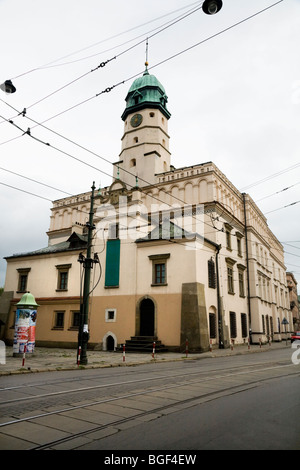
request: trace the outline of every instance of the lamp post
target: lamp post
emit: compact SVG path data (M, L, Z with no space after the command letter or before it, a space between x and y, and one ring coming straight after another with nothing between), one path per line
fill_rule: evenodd
M79 257L78 261L83 264L84 272L84 281L83 296L82 300L80 304L80 319L78 339L78 358L80 355L80 364L85 365L88 363L87 356L87 346L89 338L88 323L89 300L90 288L90 272L92 268L94 262L98 262L98 260L92 259L91 256L92 230L95 228L93 224L93 212L95 183L93 182L89 217L89 221L87 224L88 231L87 250L87 254L85 258L82 254Z
M9 94L15 93L16 91L16 89L14 85L13 85L11 80L6 80L5 82L0 85L0 89L6 93Z
M284 325L285 329L286 344L287 346L287 325L289 324L288 320L284 317L282 321L282 325Z
M223 4L222 0L205 0L202 6L203 11L204 13L209 15L213 15L219 12L222 7Z

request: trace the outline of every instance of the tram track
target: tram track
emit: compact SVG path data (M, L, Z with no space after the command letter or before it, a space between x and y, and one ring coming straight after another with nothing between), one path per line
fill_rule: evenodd
M11 435L10 429L25 423L40 425L41 419L47 435L46 429L54 425L46 422L49 418L55 416L76 419L79 429L73 432L69 432L57 439L51 439L45 442L36 442L29 450L35 450L50 449L70 442L70 449L75 439L91 436L95 433L118 427L135 420L137 424L143 419L157 418L167 412L178 411L181 407L192 406L201 402L214 400L221 396L242 392L271 380L299 375L299 369L290 364L274 362L275 363L256 365L245 370L245 368L239 367L201 373L197 371L178 374L168 374L129 381L122 381L110 384L103 384L86 388L111 390L110 388L116 386L124 386L141 384L144 388L138 391L118 392L113 396L101 398L74 405L56 407L50 411L46 409L42 412L8 420L0 424L0 433ZM112 406L114 414L118 414L125 400L127 416L120 416L110 415ZM94 413L94 418L85 418L78 414L81 409ZM158 385L158 381L171 379L179 382ZM76 393L77 389L60 391L66 395ZM0 406L9 403L17 403L17 399L0 403ZM108 423L101 422L101 418L109 416L110 418ZM43 399L52 396L54 392L49 394L42 394ZM25 399L38 400L36 395ZM84 428L83 424L88 425L88 429ZM143 409L147 403L147 409ZM25 439L29 440L28 435Z
M15 391L28 393L28 390L41 388L41 384L42 383L37 383L10 387L0 388L0 406L16 403L29 401L35 399L40 399L75 393L93 391L99 389L106 389L110 387L123 386L142 383L149 381L149 378L137 378L139 379L121 381L82 387L74 388L66 390L62 390L40 394L36 394L15 398L3 400L1 398L1 392L11 392ZM178 379L193 376L208 376L208 371L198 370L196 371L177 374L158 375L151 378L151 381L155 380ZM245 366L238 366L233 368L227 369L227 374L238 373L239 369L241 374L245 373ZM215 374L221 373L219 369L209 370L209 374L214 374L210 377L206 377L205 380L213 380L219 376ZM269 362L259 364L249 365L248 368L258 370L267 365L270 366ZM65 381L50 381L42 385L44 387L53 385L58 386L67 382ZM271 363L273 367L288 365L287 361L278 362ZM69 383L81 380L79 379L74 379L69 381ZM101 380L105 380L106 376L101 376ZM90 381L95 381L95 378L91 378Z

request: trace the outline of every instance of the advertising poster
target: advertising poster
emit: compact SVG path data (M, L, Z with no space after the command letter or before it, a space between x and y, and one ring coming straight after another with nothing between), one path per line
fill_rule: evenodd
M26 352L30 353L34 353L35 341L35 332L37 312L36 310L26 309L17 309L16 313L15 324L15 332L13 346L13 353L23 353L26 346Z

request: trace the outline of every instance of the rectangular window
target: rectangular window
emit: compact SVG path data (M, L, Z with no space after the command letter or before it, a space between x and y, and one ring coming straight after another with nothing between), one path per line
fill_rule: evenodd
M226 245L227 249L231 250L231 234L229 230L227 230L226 233Z
M216 319L216 315L213 313L209 313L209 325L210 337L211 339L215 339L217 336Z
M216 288L216 281L215 264L212 258L209 260L208 261L208 283L210 288Z
M32 268L19 268L21 269L17 269L17 270L19 274L18 285L17 292L22 292L22 293L27 291L28 275L31 269Z
M233 271L232 267L228 266L227 269L228 288L228 293L233 294L234 292L233 274Z
M244 338L248 337L247 320L247 315L245 313L241 313L241 321L242 337Z
M26 290L27 285L27 281L28 275L27 274L23 274L21 275L20 276L19 287L19 291L21 292L25 292Z
M109 225L109 231L108 236L109 240L112 240L119 239L119 223L114 223Z
M60 272L59 275L59 285L58 289L63 290L67 290L68 284L68 272Z
M72 318L71 322L72 320L71 327L73 328L77 328L75 329L79 328L80 324L80 313L79 311L75 311L73 312L72 313Z
M233 228L230 224L226 223L223 225L225 226L226 240L226 246L228 250L232 251L231 236L231 232Z
M116 320L116 309L110 308L105 310L105 321L108 322L115 322Z
M237 251L239 256L242 256L242 250L241 243L241 239L237 237Z
M56 265L56 267L58 272L57 289L55 290L60 291L64 291L68 290L69 268L70 269L72 265L70 264L63 264L61 265Z
M230 332L231 338L236 338L237 336L237 330L236 317L236 313L234 312L230 312Z
M270 333L273 338L274 330L273 323L273 319L270 315Z
M169 252L166 254L154 255L150 255L149 258L152 262L152 286L158 286L167 285L167 261L166 261L170 256Z
M166 276L165 278L166 272L166 267L165 263L160 263L162 264L155 264L155 276L154 283L157 284L165 284Z
M55 314L55 322L54 327L56 328L63 329L64 325L64 318L65 312L63 311L56 311Z
M244 273L241 271L240 270L238 274L239 278L239 296L241 297L245 297L244 280Z

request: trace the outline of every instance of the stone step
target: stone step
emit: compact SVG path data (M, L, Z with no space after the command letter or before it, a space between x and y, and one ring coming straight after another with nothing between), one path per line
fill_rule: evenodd
M125 347L125 352L140 352L140 353L144 352L146 353L153 352L153 344L155 341L155 352L167 352L168 350L165 345L162 344L160 340L157 340L157 337L151 336L134 336L130 340L126 340ZM120 351L123 350L123 346L117 349Z

